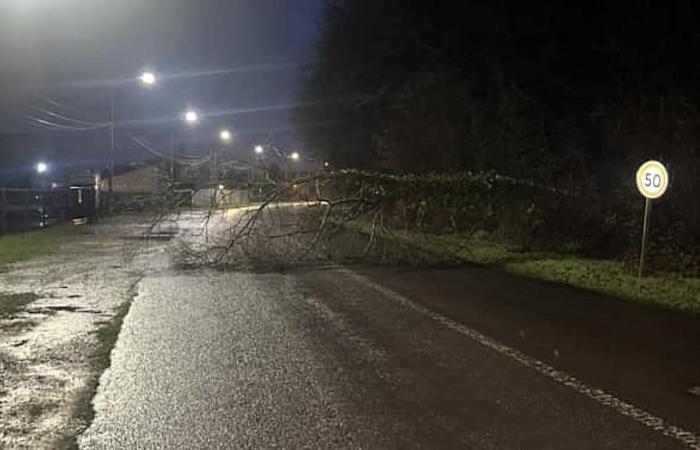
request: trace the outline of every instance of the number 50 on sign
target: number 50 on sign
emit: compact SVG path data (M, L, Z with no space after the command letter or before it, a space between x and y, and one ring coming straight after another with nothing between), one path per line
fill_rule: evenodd
M636 181L638 189L643 196L649 199L655 199L659 198L665 193L668 186L668 174L663 164L657 161L652 160L646 162L641 165L637 172Z

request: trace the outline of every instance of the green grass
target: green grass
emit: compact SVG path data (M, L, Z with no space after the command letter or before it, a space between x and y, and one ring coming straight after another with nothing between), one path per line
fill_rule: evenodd
M0 292L0 319L10 318L23 311L25 306L40 297L33 293L15 293L13 294Z
M92 422L95 415L92 400L97 391L100 375L111 365L111 352L117 340L123 324L124 319L130 309L135 293L135 282L129 292L129 299L114 309L115 313L111 320L103 322L95 333L97 344L92 356L93 375L79 394L73 406L72 416L76 426L71 427L73 431L58 440L53 447L58 450L78 450L77 438Z
M94 360L94 366L100 373L109 367L111 351L116 342L122 326L124 319L130 308L131 301L123 303L115 309L115 315L111 320L102 324L96 332L96 336L98 344L95 352L93 356Z
M0 331L4 331L13 333L17 333L28 330L32 328L38 324L32 320L16 320L14 321L0 324Z
M79 236L80 228L70 225L62 225L42 230L0 236L0 271L3 271L7 265L41 256L52 254L58 252L62 246Z
M700 278L693 278L669 274L665 274L646 277L640 280L632 269L617 261L576 258L566 258L564 259L536 259L505 264L506 270L521 275L553 282L561 283L607 295L643 303L657 305L696 314L700 313Z
M394 240L415 247L435 255L442 255L444 260L491 265L498 267L515 274L549 282L559 283L627 300L669 308L693 314L700 314L700 279L672 274L656 274L638 280L636 269L618 261L584 258L565 253L523 251L503 244L483 236L467 238L455 235L439 236L417 233L395 232L381 234L382 238ZM369 231L365 228L352 227L364 233Z

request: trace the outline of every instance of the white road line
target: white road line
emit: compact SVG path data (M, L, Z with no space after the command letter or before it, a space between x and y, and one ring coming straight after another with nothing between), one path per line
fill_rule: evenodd
M404 306L414 310L448 328L470 338L479 344L511 359L587 397L668 437L679 441L694 450L700 450L700 436L694 433L668 423L663 419L620 399L601 389L590 386L575 377L558 370L543 362L526 355L491 338L475 330L456 322L417 303L388 288L384 287L349 269L341 268L340 270L348 276Z

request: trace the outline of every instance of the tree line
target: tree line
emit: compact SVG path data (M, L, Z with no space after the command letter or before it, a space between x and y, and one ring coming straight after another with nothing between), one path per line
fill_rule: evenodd
M700 245L700 182L700 33L695 2L637 0L575 2L500 0L469 0L461 2L434 2L414 0L328 0L321 22L315 64L308 70L302 95L305 105L295 116L308 148L335 166L403 172L488 171L558 189L576 191L587 199L584 204L601 224L624 223L625 234L635 230L642 202L634 187L634 172L645 159L661 159L671 172L671 187L667 196L657 203L656 225L673 241L674 251L697 252Z

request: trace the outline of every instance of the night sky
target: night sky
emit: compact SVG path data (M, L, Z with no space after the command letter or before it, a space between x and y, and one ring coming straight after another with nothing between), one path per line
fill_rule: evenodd
M237 144L230 152L245 154L252 142L272 136L281 145L291 147L299 144L290 128L290 108L296 102L304 67L313 60L313 44L316 37L321 0L3 0L0 5L0 133L14 137L0 143L0 162L4 171L31 158L49 158L58 165L103 167L106 160L106 133L104 129L88 131L51 131L38 121L85 126L83 122L67 122L54 114L91 123L104 123L108 117L110 98L114 98L117 128L117 163L122 164L154 157L129 141L129 134L145 139L157 149L165 148L172 130L176 133L179 151L186 154L206 154L214 143L216 134L223 126L237 133ZM179 116L188 107L196 108L204 118L194 130L185 126ZM161 79L157 86L146 90L135 78L145 69L155 70Z

